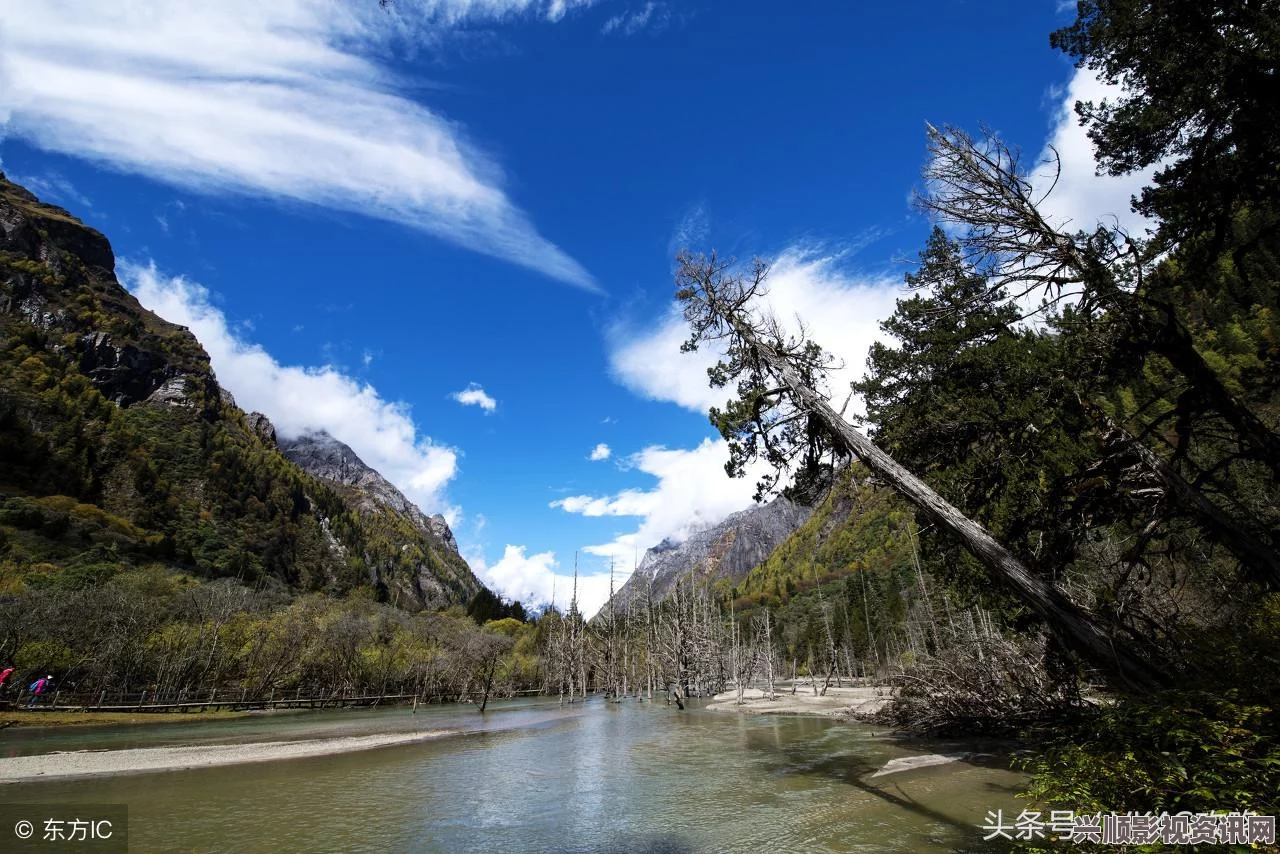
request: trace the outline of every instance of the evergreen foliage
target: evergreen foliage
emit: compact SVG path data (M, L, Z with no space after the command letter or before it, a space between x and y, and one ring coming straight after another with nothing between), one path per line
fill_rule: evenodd
M0 204L16 221L0 254L0 585L14 591L26 585L76 586L158 560L201 578L233 578L252 585L271 578L299 590L339 594L366 587L371 596L409 608L469 602L480 587L462 558L388 509L357 510L350 496L303 473L251 429L242 413L218 387L203 351L189 331L166 322L141 307L113 278L111 251L104 238L59 209L41 204L20 188L0 178ZM436 579L444 591L443 601L423 589L422 577Z

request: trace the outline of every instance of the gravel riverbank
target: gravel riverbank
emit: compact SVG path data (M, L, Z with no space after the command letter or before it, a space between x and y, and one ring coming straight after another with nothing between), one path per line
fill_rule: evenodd
M119 750L62 752L0 759L0 783L178 770L320 756L414 743L456 734L454 730L440 730L292 741L129 749Z

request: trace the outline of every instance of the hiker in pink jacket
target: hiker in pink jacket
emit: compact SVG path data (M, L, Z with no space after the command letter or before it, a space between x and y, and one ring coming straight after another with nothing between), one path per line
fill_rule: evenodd
M30 699L28 703L28 708L33 707L36 703L45 693L52 682L53 677L49 675L36 680L29 686L30 694Z

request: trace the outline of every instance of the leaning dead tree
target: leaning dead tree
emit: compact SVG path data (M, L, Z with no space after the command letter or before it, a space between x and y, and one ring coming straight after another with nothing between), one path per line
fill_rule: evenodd
M796 337L786 333L776 319L760 310L768 266L758 259L745 276L735 273L732 264L716 258L680 253L676 293L692 331L682 350L691 351L706 343L721 347L725 355L708 373L714 387L723 387L736 380L738 395L723 410L711 409L711 416L729 444L731 457L726 469L731 475L743 475L747 461L763 457L776 471L759 484L761 492L771 489L783 472L794 466L800 484L820 476L826 452L833 450L853 455L934 523L957 538L997 580L1040 617L1062 642L1121 686L1150 691L1170 683L1169 674L1137 651L1129 640L1068 599L1049 582L1033 573L979 524L971 520L861 434L836 411L820 391L830 359L802 330Z
M1280 437L1231 391L1199 352L1190 332L1177 316L1176 306L1149 286L1152 272L1158 265L1161 256L1116 225L1085 228L1073 233L1050 222L1040 208L1053 187L1037 195L1030 179L1021 171L1017 153L990 132L977 139L956 128L928 126L929 165L925 172L925 191L917 196L918 205L952 229L960 231L967 262L988 275L993 290L1004 288L1015 298L1040 293L1050 302L1076 298L1084 311L1103 309L1124 320L1131 333L1172 364L1230 426L1248 455L1280 477Z
M958 235L967 263L988 277L990 292L1007 291L1014 299L1039 295L1047 303L1074 299L1085 316L1104 311L1124 325L1128 338L1167 360L1182 376L1196 394L1179 396L1178 407L1202 400L1221 417L1241 448L1240 456L1266 467L1274 480L1280 477L1280 437L1230 390L1201 353L1168 297L1151 284L1163 256L1113 223L1072 232L1051 222L1041 210L1054 185L1039 193L1020 167L1018 154L991 132L975 138L956 128L928 126L929 164L924 173L925 187L916 200L919 206ZM1192 517L1238 558L1243 574L1269 589L1280 590L1280 551L1223 510L1135 438L1129 444L1145 466L1162 481L1166 499ZM1089 415L1097 420L1097 408L1086 405ZM1266 524L1254 519L1254 528L1266 530ZM1114 433L1117 425L1107 425L1107 433ZM1058 167L1056 159L1045 165Z

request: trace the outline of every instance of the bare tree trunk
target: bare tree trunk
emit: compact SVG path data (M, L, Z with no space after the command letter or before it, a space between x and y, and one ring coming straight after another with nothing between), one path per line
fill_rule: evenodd
M1078 607L1048 582L1032 573L984 528L964 515L926 484L895 461L844 420L815 389L805 384L792 366L738 317L730 316L725 319L768 367L783 381L804 410L820 419L824 426L854 455L937 525L958 538L973 555L1026 605L1035 611L1064 642L1090 662L1123 683L1139 689L1155 689L1170 683L1169 675L1134 652L1122 638L1111 637L1091 614Z
M767 668L768 692L768 699L775 700L776 696L774 680L774 657L772 643L772 627L769 608L765 607L764 624L765 651Z
M655 676L654 671L655 663L654 658L657 641L657 633L654 615L653 600L653 580L651 576L647 586L646 609L646 653L647 700L652 701L654 688Z
M483 691L482 700L479 711L484 714L492 687L494 673L496 666L496 658L490 660L485 675L483 686Z
M861 583L863 595L864 612L864 616L868 638L868 645L871 656L868 657L874 658L875 665L878 671L880 664L878 650L876 646L875 639L869 614L869 597L866 582L866 570L859 570L858 573Z
M819 585L817 590L827 640L829 661L827 675L820 695L825 696L834 673L838 672L838 655L825 598Z
M939 649L941 645L938 635L937 621L929 595L919 557L915 536L913 531L914 523L909 520L907 532L912 551L913 562L924 603L928 613L931 634L933 638L935 650Z

